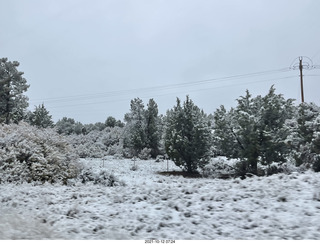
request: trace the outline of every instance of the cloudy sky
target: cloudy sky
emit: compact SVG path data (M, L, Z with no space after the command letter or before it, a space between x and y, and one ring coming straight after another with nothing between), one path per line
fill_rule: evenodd
M0 0L0 56L20 62L19 70L24 72L24 76L30 85L27 95L29 99L31 111L37 105L44 103L55 121L64 117L70 117L83 123L104 122L109 115L122 120L125 113L129 111L131 98L141 97L147 105L149 98L154 98L159 107L159 112L163 114L174 106L178 97L184 100L187 93L197 105L208 113L212 113L222 104L229 108L236 105L235 99L244 94L247 88L253 95L265 95L273 83L278 93L284 94L285 98L293 98L301 102L299 69L290 69L298 64L298 57L303 56L304 65L320 65L320 0L143 0ZM304 69L304 79L305 101L320 104L320 68L310 70Z

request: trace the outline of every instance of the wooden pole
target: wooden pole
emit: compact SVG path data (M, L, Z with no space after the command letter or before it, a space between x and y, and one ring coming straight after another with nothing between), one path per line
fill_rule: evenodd
M300 75L301 91L301 98L303 104L304 102L304 98L303 83L303 76L302 72L303 68L302 61L302 57L300 57L299 60L299 65Z

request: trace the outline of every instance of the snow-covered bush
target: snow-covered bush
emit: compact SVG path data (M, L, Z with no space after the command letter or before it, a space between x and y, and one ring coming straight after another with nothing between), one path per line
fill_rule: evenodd
M124 182L120 181L114 174L110 173L106 170L104 169L100 171L94 171L94 169L89 167L82 170L78 178L81 182L81 183L85 184L90 182L94 184L100 184L104 186L111 186L109 187L117 186L121 186L125 185Z
M32 182L36 181L41 182L47 182L52 183L59 182L66 184L68 179L76 177L79 171L80 167L78 162L78 158L63 136L59 135L52 129L39 129L24 123L19 124L3 125L0 126L0 182Z
M119 156L122 157L123 155L123 145L119 144L114 144L116 145L112 145L108 147L107 151L107 155L111 155L119 157Z
M107 155L122 154L123 152L122 138L123 128L117 127L112 128L108 127L101 131L94 130L85 135L81 134L78 135L74 134L70 135L67 137L69 141L73 146L79 157L84 158L99 158L103 157Z
M85 135L81 134L78 135L74 134L67 136L69 142L74 148L79 157L84 158L100 158L104 156L105 156L106 148L101 141L101 132L97 131L93 131Z
M96 143L86 143L78 145L75 148L76 153L82 158L101 158L106 155L106 150L102 144L98 142Z
M244 177L251 174L247 174L247 166L245 161L234 159L228 159L225 157L217 157L211 159L209 163L203 169L202 173L203 177L216 178ZM264 165L258 162L257 169L258 167L257 174L259 176L265 176L263 175L269 176L273 174L280 173L289 174L293 172L301 172L304 170L300 167L296 167L293 163L289 162L283 163L277 163L273 162L273 163L269 165Z
M236 169L234 168L237 161L235 160L228 160L224 157L219 157L215 158L212 158L208 164L204 166L203 171L202 169L202 174L204 177L215 178L227 178L232 177L236 175Z
M147 148L145 148L139 153L138 157L143 160L147 160L151 158L151 149Z
M158 155L155 160L155 162L163 162L165 160L165 156L161 155Z

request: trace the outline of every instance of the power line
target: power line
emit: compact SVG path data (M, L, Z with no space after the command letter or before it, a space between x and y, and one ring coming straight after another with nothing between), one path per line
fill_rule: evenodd
M91 105L108 103L112 103L118 101L126 101L129 99L125 98L120 98L118 99L113 99L105 101L95 102L84 103L76 104L59 105L51 107L48 107L51 109L67 107L73 107L82 106L80 107ZM196 90L192 90L193 92L197 92L205 90L219 89L234 86L239 86L249 84L260 83L268 81L272 81L269 79L265 79L261 80L257 80L248 82L233 84L225 85L209 88L201 88ZM176 93L178 92L169 92L171 93L160 94L156 94L151 97L157 97L175 94L178 94ZM298 76L296 75L291 75L293 76L289 76L277 78L273 79L276 80L282 80L291 78L295 78ZM144 96L140 96L140 98L149 98L150 96L149 94L148 96L142 95ZM186 92L180 91L179 93L184 93Z
M320 75L314 74L310 74L308 75L304 75L304 77L320 77Z
M55 103L68 102L78 100L85 100L92 99L103 98L107 96L110 97L123 95L135 93L140 92L144 92L166 90L181 88L185 87L201 85L209 83L214 83L229 80L233 80L247 78L264 75L268 75L276 73L280 73L290 71L290 68L283 68L281 69L271 70L251 73L235 75L201 80L191 82L187 82L169 85L157 86L142 88L130 89L113 91L107 92L88 94L84 94L71 96L57 97L38 99L31 99L30 102L35 102L39 101L49 103Z
M52 107L49 108L51 112L56 111L57 111L61 114L65 114L64 115L60 115L60 117L67 116L70 112L74 114L79 115L91 113L97 114L102 112L106 113L106 112L110 114L110 109L109 107L107 111L103 105L103 109L101 106L95 106L94 108L90 107L90 105L97 104L99 104L99 102L97 103L83 104L77 104L62 106L55 106L51 108ZM297 75L291 75L293 76L288 76L279 78L272 80L268 79L258 80L253 81L234 84L224 85L219 86L210 88L203 88L195 90L193 90L193 92L212 90L216 90L228 87L231 87L257 83L262 83L267 81L272 82L270 81L276 82L282 80L296 78L299 76ZM142 99L146 99L166 96L172 94L176 95L179 94L183 94L181 93L187 94L184 92L180 91L178 92L174 92L162 94L158 94L153 96L148 95L140 96L138 96ZM128 99L126 98L118 99L113 99L106 101L100 102L100 104L113 104L116 102L121 102L128 101ZM63 111L60 109L65 108ZM88 105L87 107L85 106Z

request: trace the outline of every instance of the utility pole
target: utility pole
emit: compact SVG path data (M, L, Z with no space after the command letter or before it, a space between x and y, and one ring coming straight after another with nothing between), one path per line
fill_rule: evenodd
M299 57L299 64L300 76L301 92L301 99L303 104L304 102L304 98L303 83L303 76L302 72L303 68L302 61L302 57Z
M303 104L304 102L304 98L303 81L303 69L311 70L316 68L320 68L320 66L318 65L314 65L311 59L305 56L300 56L294 60L290 66L290 69L296 70L299 69L300 71L300 76L301 94L301 100ZM296 61L299 60L299 62ZM303 59L304 57L304 61Z

